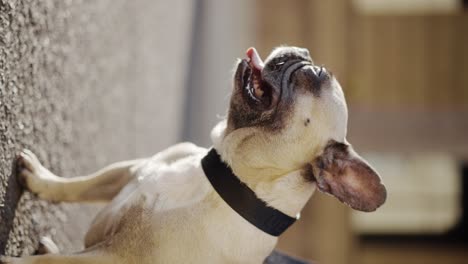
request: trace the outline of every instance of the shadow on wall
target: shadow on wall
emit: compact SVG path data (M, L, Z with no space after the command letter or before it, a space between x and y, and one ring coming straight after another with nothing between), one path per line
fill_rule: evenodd
M15 211L23 191L21 187L16 179L16 166L14 162L12 162L11 171L10 176L6 177L4 182L2 177L2 182L4 185L2 189L3 193L2 194L3 199L0 205L0 214L1 218L0 233L0 255L4 254L7 246L8 238L9 233L13 226Z

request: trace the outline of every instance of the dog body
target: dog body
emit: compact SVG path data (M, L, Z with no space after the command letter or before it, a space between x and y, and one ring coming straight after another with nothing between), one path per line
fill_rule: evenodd
M228 116L212 129L213 146L235 175L268 205L292 217L296 217L316 189L332 195L357 210L373 211L385 201L386 191L377 173L355 152L346 140L347 110L342 89L332 74L322 67L314 65L306 49L292 47L281 47L274 50L264 63L254 49L247 50L247 59L239 60L235 76ZM1 263L144 263L262 263L275 247L278 238L260 230L237 213L222 199L205 175L200 162L209 150L188 143L182 143L159 153L150 158L113 164L91 175L76 177L59 177L43 167L32 152L25 150L18 156L19 176L28 189L44 199L54 201L83 202L103 201L110 203L95 219L85 239L85 251L70 255L54 254L17 258L3 257Z
M134 177L113 200L96 218L85 238L85 247L91 247L102 242L110 243L107 250L118 253L126 263L156 263L261 263L274 248L277 238L260 231L232 210L217 194L206 177L199 162L208 151L187 142L170 148L130 168Z

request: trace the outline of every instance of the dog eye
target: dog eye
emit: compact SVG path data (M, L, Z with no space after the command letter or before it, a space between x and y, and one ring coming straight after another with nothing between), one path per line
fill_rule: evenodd
M279 62L275 62L271 64L273 65L270 66L272 71L275 71L279 70L282 66L283 64L284 66L285 62L284 60L279 60Z

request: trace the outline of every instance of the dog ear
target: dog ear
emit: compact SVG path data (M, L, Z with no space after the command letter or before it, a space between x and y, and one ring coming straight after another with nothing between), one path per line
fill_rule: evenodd
M313 173L316 180L318 189L323 192L333 195L342 202L357 210L369 212L374 211L386 201L386 189L376 171L362 158L352 149L351 145L330 140L322 154L312 162Z

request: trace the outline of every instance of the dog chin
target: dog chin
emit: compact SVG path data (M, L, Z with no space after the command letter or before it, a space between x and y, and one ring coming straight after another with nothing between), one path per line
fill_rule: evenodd
M222 143L225 136L225 134L227 127L227 119L224 119L217 124L215 126L212 130L210 136L213 143L214 148L218 150L221 150L222 148Z

